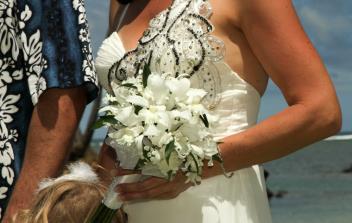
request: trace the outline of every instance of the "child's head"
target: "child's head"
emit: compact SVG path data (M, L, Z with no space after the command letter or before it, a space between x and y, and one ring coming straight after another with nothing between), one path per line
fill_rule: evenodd
M89 217L95 209L101 202L104 196L105 188L99 181L93 170L86 163L77 163L69 166L70 173L58 178L47 180L41 183L40 188L35 198L31 209L23 211L17 215L14 221L16 223L82 223L87 221Z

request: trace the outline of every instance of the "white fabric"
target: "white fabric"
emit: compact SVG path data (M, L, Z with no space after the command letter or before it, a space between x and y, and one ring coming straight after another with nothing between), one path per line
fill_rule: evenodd
M201 185L193 187L182 193L176 198L171 200L142 202L124 205L124 209L127 213L129 217L129 223L272 223L267 197L262 168L258 166L252 166L252 167L236 171L231 179L228 179L223 176L219 176L208 179L202 181ZM219 124L214 130L215 138L220 139L238 133L256 124L257 120L260 102L260 96L257 90L243 79L235 72L222 60L215 63L216 67L219 72L221 81L220 103L211 111L219 117ZM108 79L108 71L111 66L124 55L126 51L118 35L114 33L104 41L99 51L96 61L96 66L100 82L105 89L109 90ZM193 85L200 86L197 82L203 80L194 75L191 80Z
M114 63L125 54L125 50L121 40L115 31L110 36L109 38L105 39L97 54L97 57L95 61L96 69L98 75L98 79L101 86L111 94L108 79L108 74L109 70Z

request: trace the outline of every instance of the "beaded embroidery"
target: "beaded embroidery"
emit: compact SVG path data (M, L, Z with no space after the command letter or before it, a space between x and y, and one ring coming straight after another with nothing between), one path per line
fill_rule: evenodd
M215 64L223 59L225 54L225 47L223 41L210 34L214 29L209 20L212 13L212 9L208 0L173 0L170 7L160 13L150 21L149 26L139 40L136 49L125 53L125 55L110 68L109 75L109 83L116 82L117 84L130 76L136 76L148 61L150 59L151 70L158 73L173 73L176 77L182 74L187 74L198 79L196 88L201 88L208 92L207 96L203 99L203 103L210 109L214 109L220 101L221 79L217 68Z

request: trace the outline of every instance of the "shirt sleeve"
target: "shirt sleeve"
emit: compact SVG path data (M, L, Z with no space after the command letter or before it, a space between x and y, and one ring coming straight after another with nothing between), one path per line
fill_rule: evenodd
M31 98L34 105L38 102L40 96L47 90L53 88L64 89L78 87L85 87L87 94L87 99L88 103L95 99L98 94L98 83L93 60L88 23L84 4L83 0L62 0L58 1L40 1L32 5L29 4L22 13L21 18L28 18L21 32L20 37L24 60L24 67L28 82L28 87Z

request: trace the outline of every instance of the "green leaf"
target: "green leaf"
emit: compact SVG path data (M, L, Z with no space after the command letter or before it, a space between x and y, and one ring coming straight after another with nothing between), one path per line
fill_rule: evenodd
M209 128L209 122L206 115L204 114L199 116L200 118L203 122L206 128Z
M106 116L102 116L93 124L92 129L97 129L102 127L106 125L107 124L114 124L112 125L118 124L118 122L113 115L108 115Z
M190 153L191 156L194 161L194 162L196 166L198 176L199 174L200 176L200 171L199 166L197 160L194 155L193 153Z
M137 116L139 112L140 111L144 108L143 107L136 105L134 105L135 111L134 111Z
M146 64L143 69L143 87L145 88L147 85L148 77L150 76L151 72L149 64Z
M131 83L124 83L126 84L122 84L121 86L129 88L137 89L137 87Z
M172 181L174 177L174 175L171 169L170 171L168 171L167 175L168 173L168 181Z
M212 159L220 163L223 163L223 160L221 156L219 155L221 154L216 154L212 156Z
M118 106L120 104L116 101L112 101L114 102L109 102L110 105Z
M138 171L136 170L141 170L144 165L144 160L140 159L139 159L134 169L134 170Z
M169 163L169 161L172 153L175 149L175 145L174 140L172 141L166 146L165 151L165 155L167 163L168 165Z

